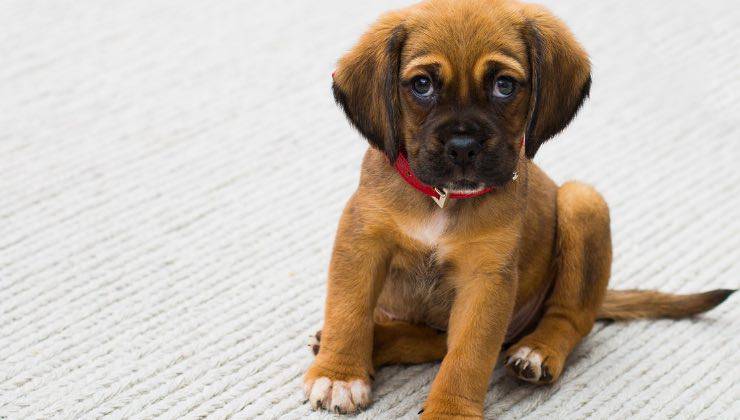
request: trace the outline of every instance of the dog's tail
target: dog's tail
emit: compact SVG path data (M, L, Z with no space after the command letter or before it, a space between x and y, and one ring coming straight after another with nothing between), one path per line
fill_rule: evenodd
M597 319L606 320L627 320L649 318L680 318L692 316L712 309L724 301L737 290L719 289L702 293L682 295L665 293L649 290L608 290L601 308L597 314Z

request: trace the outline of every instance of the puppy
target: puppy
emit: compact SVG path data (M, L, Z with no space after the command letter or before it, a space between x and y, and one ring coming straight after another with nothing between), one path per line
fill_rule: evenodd
M312 406L342 413L351 413L370 404L373 372L380 365L443 361L422 411L424 418L482 417L487 386L503 345L506 349L504 363L513 377L543 385L558 380L570 351L589 333L596 319L626 319L650 317L683 317L706 311L723 301L733 291L721 290L681 297L649 291L607 291L612 256L609 211L604 199L592 187L573 181L558 187L532 160L541 145L568 125L588 95L591 82L589 57L564 24L543 7L502 0L432 0L383 15L340 61L332 79L335 98L351 122L372 146L364 157L360 184L341 216L329 271L325 318L315 360L305 375L304 391Z

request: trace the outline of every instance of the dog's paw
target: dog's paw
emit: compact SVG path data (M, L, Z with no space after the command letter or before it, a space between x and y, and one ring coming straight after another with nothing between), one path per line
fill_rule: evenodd
M308 346L310 351L312 352L314 356L318 355L320 349L321 331L322 330L318 330L314 335L309 336Z
M305 381L304 386L304 391L306 398L310 403L313 410L322 409L342 414L347 414L363 409L369 405L371 401L371 388L370 384L363 380L359 379L348 381L331 380L330 378L321 376L315 379Z
M314 410L321 409L343 414L353 413L366 407L371 403L371 388L372 376L371 367L365 366L361 361L346 357L346 354L337 354L330 352L322 351L316 357L305 375L303 388L306 399ZM322 338L320 332L314 336L317 342Z
M562 369L563 362L558 355L543 348L524 345L517 345L508 350L504 364L510 374L517 378L531 383L544 384L551 383L559 377Z

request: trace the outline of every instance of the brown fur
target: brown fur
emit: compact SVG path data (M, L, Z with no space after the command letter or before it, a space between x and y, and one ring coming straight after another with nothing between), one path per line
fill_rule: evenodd
M505 342L508 369L518 378L545 384L558 379L568 354L591 329L598 316L619 319L660 316L678 317L704 311L719 303L726 292L680 297L652 292L606 292L611 266L610 214L604 200L593 188L577 182L558 186L530 160L542 143L562 130L574 116L590 89L589 58L563 23L541 7L503 0L432 0L382 16L339 63L334 79L334 95L350 120L373 146L364 157L360 185L342 213L329 271L325 318L318 355L305 376L306 395L314 406L344 412L361 408L370 402L347 383L370 384L375 367L395 363L419 363L443 359L425 406L423 418L481 417L489 377ZM439 155L447 125L460 121L475 121L485 127L484 161L473 176L497 189L476 199L454 200L443 210L404 182L389 165L402 149L407 151L411 168L428 183L461 175L440 165ZM444 91L433 104L418 101L408 88L410 80L420 74L441 79ZM505 101L492 100L485 95L491 72L518 80L517 93ZM530 352L542 359L537 367L521 355ZM526 133L526 149L519 152L519 140ZM520 174L516 181L510 181L514 169Z
M608 290L604 301L597 314L597 319L612 320L629 320L645 318L682 318L702 313L713 308L726 300L735 290L720 289L702 293L682 295L669 294L650 290Z

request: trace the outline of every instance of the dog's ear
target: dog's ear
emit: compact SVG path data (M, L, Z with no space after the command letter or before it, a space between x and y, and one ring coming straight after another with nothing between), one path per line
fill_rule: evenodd
M526 156L532 159L541 145L564 129L574 117L589 94L591 83L591 71L589 58L584 50L564 23L543 7L532 5L523 6L525 19L524 34L529 50L531 81L531 93L529 119L526 131Z
M349 120L368 141L371 145L384 152L393 164L399 152L401 134L400 125L401 117L399 91L400 56L406 37L406 30L403 25L404 11L397 11L383 15L360 39L353 49L341 58L333 77L333 91L336 102L342 107Z

